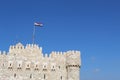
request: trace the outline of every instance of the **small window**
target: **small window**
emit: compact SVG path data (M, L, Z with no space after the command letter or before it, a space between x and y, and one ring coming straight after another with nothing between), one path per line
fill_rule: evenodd
M46 76L44 73L44 78L45 80Z
M47 71L47 67L45 63L43 66L43 71Z
M62 76L59 78L62 80Z
M46 65L44 65L44 68L46 68Z
M32 74L30 74L30 80L32 78Z
M35 66L38 67L38 65Z
M60 66L57 67L60 69Z
M11 68L11 64L10 62L10 66Z
M34 71L35 70L39 70L38 65L36 63Z
M55 66L52 66L52 67L51 71L55 71Z
M29 67L29 65L26 66Z
M26 68L26 70L30 70L30 65L28 64Z
M20 63L19 66L20 68Z
M14 75L14 79L16 76L16 72Z
M19 64L17 69L21 69L21 64Z

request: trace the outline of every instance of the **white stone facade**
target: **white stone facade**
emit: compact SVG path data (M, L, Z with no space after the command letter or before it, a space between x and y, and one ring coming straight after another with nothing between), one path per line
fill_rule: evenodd
M76 51L58 52L51 52L48 56L48 54L43 55L42 50L42 48L35 44L28 44L25 46L24 46L20 43L19 43L14 46L10 46L9 51L7 52L3 51L2 53L0 50L0 80L80 80L80 70L81 62L80 51Z

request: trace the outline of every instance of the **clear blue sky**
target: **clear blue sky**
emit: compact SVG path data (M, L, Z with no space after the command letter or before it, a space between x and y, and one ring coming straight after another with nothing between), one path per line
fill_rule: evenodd
M45 53L49 53L52 51L60 51L75 50L79 50L81 51L82 59L81 76L81 80L120 80L120 47L120 1L118 0L1 0L0 3L0 50L8 50L9 45L14 44L19 41L23 43L24 45L28 43L32 43L32 36L33 24L35 21L39 21L43 23L45 27L41 28L36 28L36 43L43 47L43 52Z

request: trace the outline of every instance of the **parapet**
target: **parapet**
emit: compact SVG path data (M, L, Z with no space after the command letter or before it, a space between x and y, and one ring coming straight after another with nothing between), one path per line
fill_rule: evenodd
M74 66L72 65L81 66L81 61L80 57L81 59L80 51L76 51L72 50L73 51L67 51L66 54L66 63L69 67L71 65Z
M7 52L5 51L1 52L3 51L0 51L0 55L7 55Z
M61 52L57 51L59 52L53 51L52 51L50 55L51 58L55 58L56 56L56 58L64 56L65 58L64 53L65 52Z
M39 45L33 44L27 44L25 47L23 44L19 43L15 45L11 45L9 49L9 53L12 54L16 53L16 55L19 51L20 55L22 53L29 53L30 51L30 54L32 50L32 53L42 53L42 47L37 46Z
M27 57L26 56L30 57L31 55L31 57L33 56L40 57L38 56L45 58L53 58L58 61L60 61L60 59L64 59L63 60L65 59L66 60L66 64L69 65L81 65L81 61L80 57L81 59L80 51L73 51L75 50L65 52L53 51L49 54L43 54L42 51L42 47L37 46L39 45L33 44L27 44L25 47L23 44L19 43L18 44L10 46L9 51L8 53L11 54L16 55L17 54L23 56ZM0 54L7 54L5 51L1 52L0 50Z
M24 49L24 48L23 44L19 43L18 44L10 46L9 51L10 52L14 50L20 50Z

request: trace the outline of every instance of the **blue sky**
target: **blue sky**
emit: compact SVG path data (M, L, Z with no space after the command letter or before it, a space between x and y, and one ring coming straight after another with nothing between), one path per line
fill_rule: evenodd
M1 0L0 3L0 50L7 50L8 52L9 45L14 44L18 42L20 42L24 44L24 45L28 43L32 43L32 39L33 23L37 21L43 22L44 26L43 28L36 28L36 32L35 41L38 44L43 47L43 52L45 53L49 53L52 51L60 51L75 50L79 50L81 51L82 59L81 76L81 80L120 80L120 68L119 70L120 64L120 11L120 1L118 0Z

